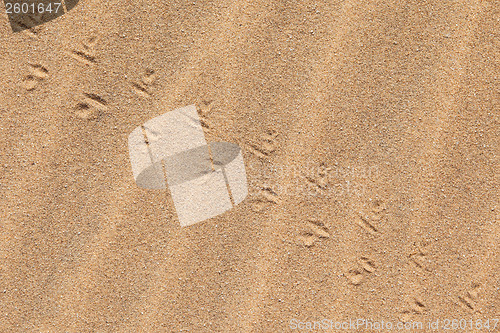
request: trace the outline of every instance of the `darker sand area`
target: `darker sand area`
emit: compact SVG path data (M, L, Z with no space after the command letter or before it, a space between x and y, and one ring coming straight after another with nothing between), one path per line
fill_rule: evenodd
M437 319L489 320L499 317L499 115L499 2L490 0L478 1L289 1L82 1L65 15L31 29L14 34L3 12L0 22L0 332L293 332L291 321L345 321L361 319L428 323ZM134 184L126 139L134 128L165 112L191 104L197 104L207 140L235 143L242 149L249 186L249 196L231 211L197 224L180 228L169 192L145 190ZM362 326L360 332L374 331Z

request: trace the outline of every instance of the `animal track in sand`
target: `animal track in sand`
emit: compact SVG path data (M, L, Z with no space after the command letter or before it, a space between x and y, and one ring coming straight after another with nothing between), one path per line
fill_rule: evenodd
M276 150L278 145L277 144L276 139L279 135L277 131L269 130L264 133L260 135L258 139L253 142L249 143L250 150L253 154L259 158L264 159L270 157Z
M76 116L82 119L89 120L98 118L101 114L107 110L107 102L103 98L98 95L89 93L83 93L84 97L83 101L78 103L75 107L75 112Z
M331 170L332 169L328 167L323 163L322 162L317 170L311 174L307 174L306 173L305 178L309 183L309 184L313 186L315 190L322 191L326 190L329 184L328 177L330 175L328 175Z
M404 323L409 322L411 321L413 316L416 315L420 315L426 310L426 306L425 306L423 301L418 297L411 297L407 302L409 309L402 310L399 316L399 320Z
M23 78L22 85L27 91L31 91L35 89L40 83L48 77L49 72L47 68L40 64L29 64L29 68L30 74L27 75Z
M308 247L314 246L314 243L321 239L330 238L330 234L329 230L324 223L316 220L307 221L303 231L299 234L298 239L299 244Z
M427 256L428 254L428 250L426 245L414 245L417 247L409 256L409 260L415 265L419 268L425 271L431 271L428 267L428 260Z
M254 212L260 212L270 205L276 204L280 203L279 202L278 194L273 190L271 188L265 187L266 188L261 188L258 193L256 198L252 201L251 207Z
M213 108L213 105L214 101L212 100L202 100L199 109L198 107L198 112L200 120L200 122L205 132L205 133L209 133L211 129L211 127L209 121L208 116L211 112Z
M375 200L371 205L371 208L366 212L359 212L359 214L356 218L356 223L369 234L375 235L379 234L379 228L378 224L384 215L384 213L387 208L387 204L383 201L379 200Z
M479 295L480 285L476 283L473 283L471 288L467 290L464 294L458 296L459 304L466 309L472 312L477 312L477 307L476 303Z
M367 257L362 256L358 261L358 267L352 269L348 271L347 276L349 280L352 284L356 286L361 284L366 278L376 270L376 266L372 260Z
M95 53L95 47L97 44L97 37L90 37L80 43L79 47L74 48L69 51L69 55L78 61L86 65L93 65L97 64L97 61Z
M347 275L350 282L352 284L356 286L360 285L364 280L364 275L362 271L358 269L353 269L349 271Z
M151 69L147 69L141 76L140 80L135 82L132 82L132 88L135 93L142 97L149 98L153 95L152 94L151 90L156 80L156 76L155 71Z

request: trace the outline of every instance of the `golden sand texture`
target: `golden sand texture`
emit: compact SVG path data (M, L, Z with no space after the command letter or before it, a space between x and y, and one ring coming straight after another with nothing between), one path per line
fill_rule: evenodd
M412 1L115 1L83 0L65 15L29 30L13 33L4 12L0 19L0 332L291 332L293 323L326 319L339 322L360 319L428 323L437 319L487 320L499 317L499 83L499 2L494 0ZM208 142L232 142L242 147L250 194L241 204L223 215L181 229L168 191L143 190L134 183L126 140L132 129L165 112L191 104L197 104ZM360 332L374 331L361 326Z

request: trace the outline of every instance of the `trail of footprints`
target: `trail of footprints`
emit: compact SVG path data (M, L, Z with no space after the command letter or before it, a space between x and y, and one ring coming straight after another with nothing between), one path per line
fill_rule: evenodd
M98 94L84 92L82 100L73 108L76 116L82 119L88 120L97 118L108 109L108 103L103 97ZM69 56L85 65L96 65L97 61L95 47L98 41L97 37L93 36L84 40L76 47L66 51ZM29 64L29 71L31 72L22 79L22 87L27 91L33 91L48 77L49 73L47 68L40 64ZM151 97L151 90L156 80L156 75L153 69L147 69L141 77L140 81L132 82L132 89L139 95L147 98ZM29 33L34 34L34 28L26 30ZM35 15L32 20L38 20Z
M370 210L367 212L360 212L355 222L367 233L373 235L379 234L379 228L378 223L382 218L387 207L386 203L381 200L375 200L372 204ZM357 266L348 272L347 276L351 284L358 286L371 274L376 270L376 265L370 258L363 256L357 261Z
M83 93L83 99L75 107L75 112L78 117L86 120L94 119L108 109L108 102L99 95L91 93ZM357 224L367 233L373 235L379 234L380 230L379 224L387 207L383 201L375 201L373 206L369 212L361 212L356 220ZM312 247L318 240L330 238L330 230L320 221L307 221L304 229L298 237L299 243L307 247ZM278 133L274 131L267 131L255 142L249 144L250 150L257 157L263 159L269 157L275 152L277 147L276 140ZM357 286L363 283L366 278L376 270L374 262L367 257L362 257L357 261L357 266L349 271L347 276L351 284ZM86 65L93 65L97 63L95 51L96 38L92 37L81 43L80 47L69 51L70 56ZM36 89L49 75L48 69L40 64L29 64L29 74L23 78L23 86L28 92ZM132 82L132 88L135 93L146 98L151 98L151 89L156 79L154 70L147 69L138 82ZM261 211L268 206L279 203L278 194L268 186L259 190L258 199L254 200L252 210ZM473 284L472 288L457 297L458 304L467 310L473 312L477 311L476 303L478 296L479 284ZM401 320L405 322L410 320L412 314L422 314L426 308L423 301L417 297L413 297L409 302L409 309L402 311ZM414 265L423 270L429 271L426 265L426 260L427 251L425 247L417 246L417 250L409 254L409 259ZM200 110L200 118L202 126L206 129L210 129L207 119L207 115L211 110L213 101L203 101ZM328 169L314 176L305 178L320 189L325 189L327 185L326 177ZM24 30L36 38L36 27Z
M213 108L213 101L211 100L202 100L199 108L198 111L200 122L205 131L205 132L209 133L211 129L208 119L208 116L211 112Z
M29 74L24 77L22 85L27 91L31 91L35 89L38 85L48 77L49 73L48 69L43 66L39 64L29 64L29 68L30 74Z

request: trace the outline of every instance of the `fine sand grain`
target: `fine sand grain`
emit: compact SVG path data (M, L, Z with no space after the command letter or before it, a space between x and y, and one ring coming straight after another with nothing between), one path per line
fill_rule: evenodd
M499 200L499 59L500 3L494 0L418 1L183 1L109 1L81 0L75 8L47 23L14 34L1 5L0 26L0 332L288 332L309 321L347 322L362 319L397 323L423 322L423 329L414 332L430 332L429 323L449 319L465 319L468 328L460 332L500 332L500 322L492 329L500 311ZM242 150L249 185L249 196L231 211L181 229L169 190L151 191L135 185L126 140L133 129L158 115L191 104L197 105L207 141L237 143ZM477 320L490 320L490 331L476 329ZM360 325L358 332L371 332L375 329Z

